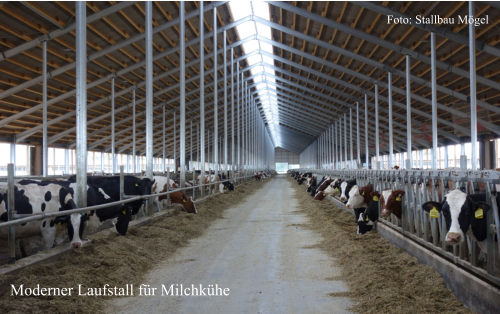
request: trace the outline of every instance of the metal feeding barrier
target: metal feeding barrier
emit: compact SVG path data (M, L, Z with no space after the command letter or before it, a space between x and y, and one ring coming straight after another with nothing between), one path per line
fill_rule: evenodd
M124 190L124 179L125 175L123 166L120 166L120 200L115 202L93 206L49 213L28 214L18 215L15 206L15 179L33 179L33 177L27 176L20 176L14 177L14 165L9 163L7 168L8 172L7 180L8 208L7 212L8 221L4 222L0 222L0 228L9 228L8 233L8 256L11 263L15 263L15 225L23 224L34 221L80 213L87 212L140 200L151 200L156 197L167 195L169 201L169 195L175 192L193 189L193 201L195 198L195 189L206 186L217 185L219 182L213 182L206 184L196 184L196 180L193 181L193 186L174 189L167 188L167 191L158 194L138 195L125 195ZM224 181L232 181L236 185L245 181L252 177L252 175L240 176L238 171L238 177L225 179ZM153 213L152 210L146 210L148 217ZM170 172L167 172L166 177L169 178ZM55 179L55 177L44 178L45 179ZM194 180L196 176L195 171L193 173ZM151 205L146 203L146 206Z
M497 191L496 185L500 183L500 172L494 171L469 171L465 170L455 171L431 170L324 170L298 169L294 171L311 172L319 177L323 176L330 176L334 178L355 179L359 187L373 184L374 190L380 192L387 188L404 190L405 194L402 200L402 212L401 221L392 215L386 218L380 216L381 206L379 202L379 219L378 223L382 223L458 266L475 274L483 279L500 287L499 269L495 269L496 255L496 250L500 251L500 228L495 227L500 225L498 206L496 201ZM486 252L481 252L476 240L466 235L465 241L458 245L453 246L444 241L448 231L443 214L436 218L430 218L429 214L421 209L423 204L429 201L442 202L447 193L453 189L457 189L470 194L481 192L486 192L486 202L492 207L485 216L488 225L486 244ZM337 197L333 199L341 209L346 209ZM485 254L486 259L481 261Z

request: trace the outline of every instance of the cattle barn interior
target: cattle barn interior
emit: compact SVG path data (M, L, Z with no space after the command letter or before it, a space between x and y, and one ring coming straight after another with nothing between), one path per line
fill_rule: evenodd
M368 223L392 244L404 248L421 262L432 266L443 276L446 285L469 310L484 313L500 312L498 294L482 296L480 289L500 290L500 223L496 189L500 187L500 49L500 2L488 1L158 1L81 1L0 1L0 195L15 197L21 179L46 180L69 180L76 205L64 204L66 211L95 206L109 209L125 199L140 206L127 212L127 224L143 204L145 218L162 209L163 199L181 204L188 213L197 213L196 206L182 204L215 194L229 193L248 181L278 182L284 188L294 179L318 193L311 202L322 202L355 215L359 231ZM468 200L486 236L466 235L446 213L453 190ZM5 197L0 228L5 230L8 261L14 261L14 230L22 221L41 222L47 213L7 211ZM353 208L354 196L368 186L386 203L390 193L384 190L403 191L394 195L402 213L385 216L387 204L375 204L375 212L369 212L371 197L361 202L363 214ZM104 180L118 190L100 196ZM447 266L465 273L460 278L445 272ZM479 282L477 287L462 287L469 277ZM121 208L113 218L118 217L117 232L124 234L119 227ZM431 260L430 255L442 258L442 262Z

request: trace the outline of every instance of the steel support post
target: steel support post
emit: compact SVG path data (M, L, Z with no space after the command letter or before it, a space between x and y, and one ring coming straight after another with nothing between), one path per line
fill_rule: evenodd
M64 166L65 171L64 169L64 174L67 175L70 173L69 170L69 151L70 151L69 149L65 149L65 155L64 164L65 168Z
M365 156L366 168L367 170L370 169L369 164L369 151L368 132L368 117L369 119L368 112L368 103L367 94L364 95L365 109Z
M15 166L12 162L7 165L7 182L8 186L7 187L8 207L8 211L7 215L8 221L12 221L17 213L15 206L15 195L14 174L14 170ZM8 253L9 261L12 265L16 260L16 251L15 230L15 226L8 226ZM5 207L5 200L4 202L4 209Z
M354 165L353 148L353 133L354 135L352 116L352 108L349 108L349 118L350 130L350 134L349 138L350 140L349 144L350 166L351 169L355 169Z
M374 90L375 96L375 118L376 138L376 164L377 170L381 170L380 163L380 157L379 136L379 119L378 100L378 86L379 85L375 84L375 92Z
M345 168L343 159L342 155L343 151L343 147L342 132L342 119L343 118L339 117L338 125L339 145L339 149L340 165L340 169L341 169Z
M231 169L233 180L234 178L235 165L235 161L234 134L234 122L235 118L234 103L234 54L233 49L232 47L230 52L231 56L231 165L232 163Z
M180 6L180 73L180 155L180 184L181 188L185 187L186 178L185 175L186 169L185 165L186 159L186 125L185 112L186 108L185 97L185 11L184 7L185 1L179 2Z
M448 168L449 167L448 158L449 160L448 155L448 148L446 145L444 148L444 168Z
M432 158L431 156L432 164L432 169L436 171L438 166L437 157L438 144L437 123L437 88L436 84L437 79L436 64L436 36L435 32L431 32L431 76L432 98Z
M338 163L337 146L337 122L334 122L333 126L334 126L333 134L334 136L333 154L334 156L334 169L338 169Z
M43 66L43 84L42 88L43 114L43 130L42 151L42 173L43 177L47 177L48 173L48 149L47 126L47 41L43 41L43 58L42 62Z
M406 105L407 109L406 113L407 121L407 154L408 158L406 161L406 169L411 170L413 166L412 157L412 153L411 136L412 136L411 125L411 82L410 78L411 74L411 68L410 63L411 59L410 55L406 55Z
M241 169L242 160L241 149L242 149L241 142L241 118L242 110L239 109L243 106L242 105L240 101L240 84L239 67L239 63L236 64L237 90L237 113L236 111L237 117L237 143L238 147L237 158L237 165L238 177L240 177L242 172ZM238 183L240 183L239 180Z
M388 169L390 169L394 166L395 162L394 158L393 139L393 118L392 111L393 113L392 94L392 73L388 71L388 106L389 138L389 160Z
M165 166L166 160L166 138L165 131L166 133L165 126L165 114L166 116L165 109L166 111L165 106L163 106L162 111L162 171L165 172L166 168L166 164Z
M349 167L348 154L347 133L347 116L345 112L344 114L344 150L345 164L345 168L347 168Z
M217 51L218 47L217 40L217 9L215 6L213 9L213 44L214 50L213 54L214 64L214 109L213 113L214 117L213 116L214 121L213 148L213 159L215 166L215 178L218 178L218 142L217 144L218 138L218 100L217 98L218 94L217 73L218 75L217 66L218 62L217 57Z
M200 44L199 48L200 64L199 70L200 74L200 90L199 94L200 108L200 140L199 144L200 154L200 164L201 162L200 184L205 184L205 118L204 89L205 91L204 82L204 17L204 9L203 1L199 1L199 10L200 14L199 23L199 28ZM206 187L202 187L201 190L200 196L203 197L205 196L205 191Z
M177 139L176 134L177 136L177 126L176 117L176 113L174 110L174 119L173 124L174 122L173 132L174 136L173 151L173 173L175 174L177 171L177 162L176 164L177 158Z
M191 119L190 124L190 153L189 166L189 170L194 172L193 169L193 124Z
M136 109L135 94L135 90L134 88L133 93L132 109L133 111L132 115L133 123L133 140L133 145L132 152L133 160L132 164L133 164L132 172L136 174L136 162L137 164L136 155L136 129L135 125L136 123L136 119L135 114L136 116ZM103 163L103 159L101 157L101 168Z
M77 206L81 208L87 206L87 80L86 82L87 74L86 37L86 1L77 1L75 4L76 42L76 113L77 135L76 162L77 168L76 175L77 181L76 192Z
M146 177L152 179L153 175L152 165L153 159L153 39L152 26L153 20L152 5L152 1L146 1L145 4L145 46L146 72ZM151 207L149 203L146 211L148 215L151 213Z
M223 63L224 89L224 139L223 143L224 147L224 169L223 167L224 172L227 172L228 162L228 152L227 121L228 118L227 113L227 106L228 108L227 99L228 101L227 94L227 50L226 29L223 32Z
M471 162L472 170L478 170L477 142L477 106L476 83L476 38L475 27L474 23L469 23L469 59L470 65L469 69L470 77L470 106L471 118L470 122L471 132ZM475 5L473 1L469 1L469 19L473 19L475 16Z
M360 147L360 127L359 122L360 124L359 117L359 102L356 102L356 117L357 129L356 133L357 145L357 150L356 167L357 169L361 168L360 166L361 162L360 155L361 152Z
M115 80L114 76L111 80L111 134L111 147L112 173L115 174L117 173L116 163L115 146L115 99L114 94Z

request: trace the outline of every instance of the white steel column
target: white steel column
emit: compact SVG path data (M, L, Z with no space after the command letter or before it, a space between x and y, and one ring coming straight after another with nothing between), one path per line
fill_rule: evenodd
M391 169L395 164L393 144L393 118L392 111L393 113L392 94L392 73L388 71L388 107L389 113L388 111L389 133L389 160L388 169Z
M360 124L359 117L359 102L356 102L356 117L357 129L356 133L357 139L357 150L356 167L357 169L360 168L361 159L360 156L361 151L360 148L360 127L359 122Z
M217 66L217 51L218 47L217 42L217 9L215 6L213 9L213 48L214 70L214 103L213 108L214 106L213 112L214 118L213 116L214 121L213 148L213 160L215 169L215 178L218 178L218 142L217 144L218 138L218 94L217 73L218 75Z
M165 164L166 162L166 148L165 121L165 106L163 106L162 109L162 169L164 173L166 170Z
M227 172L228 162L228 151L227 122L227 68L227 48L226 43L227 45L226 34L226 30L224 30L223 33L223 64L224 72L223 70L224 82L224 137L224 143L223 141L224 149L224 169L223 167L224 172Z
M431 32L431 76L432 98L432 148L432 169L436 170L438 166L437 157L438 142L437 125L437 87L436 82L437 78L436 65L436 34L433 32Z
M376 144L375 142L376 148L376 169L379 170L381 169L380 164L379 144L379 125L378 106L378 86L379 85L375 84L375 92L374 90L375 96L375 118L376 138Z
M365 156L366 168L368 171L369 167L369 151L368 132L368 103L367 94L364 95L365 109Z
M353 148L353 134L352 108L349 108L349 112L350 116L349 118L350 128L350 141L349 145L350 165L351 169L355 169L354 165Z
M153 157L153 41L152 26L153 20L152 5L152 1L145 1L145 24L146 64L146 177L152 179L153 175L152 165Z
M117 169L116 165L117 163L117 159L115 153L115 99L114 94L115 80L114 76L111 80L111 134L112 132L111 137L112 141L111 145L112 165L112 173L115 174L117 173Z
M204 22L204 8L203 1L199 1L199 27L200 45L199 49L200 61L200 66L199 70L200 74L200 90L199 94L200 106L200 144L199 142L201 168L200 166L201 173L200 176L200 184L205 184L205 120L204 97L204 89L205 91L204 82ZM205 186L201 190L201 197L204 197L205 193Z
M408 158L406 162L406 169L411 170L413 166L412 163L412 152L411 139L412 135L411 128L411 91L410 70L411 72L410 62L411 60L409 55L406 55L406 101L407 109L406 107L407 127L407 156Z
M472 170L478 170L478 159L476 145L477 147L477 110L476 79L476 46L475 27L474 23L469 23L469 54L470 66L469 70L470 76L470 103L471 119L470 123L471 129L471 162ZM475 15L474 1L469 1L469 19L473 19Z
M77 170L76 175L77 182L76 192L77 206L81 208L87 206L87 84L86 80L87 76L86 38L86 1L77 1L75 4L76 42L76 115L77 133L76 131L77 143L76 149L77 153L76 160Z
M180 184L181 188L184 188L186 179L185 176L186 166L185 168L186 156L186 143L185 145L186 138L185 111L186 107L185 100L185 8L184 1L180 1L180 63L180 107L180 172Z
M43 41L43 76L42 97L43 103L43 130L42 153L42 173L43 177L47 177L48 173L48 147L47 142L48 144L47 137L47 41Z
M132 172L135 173L136 173L136 166L137 162L136 153L136 126L135 128L136 123L136 119L135 114L136 116L136 111L135 104L136 106L135 97L135 88L133 91L133 99L132 106L133 114L132 112L133 120L133 137L132 160L133 158L132 167ZM101 168L103 163L103 158L101 158Z
M231 48L231 102L231 161L232 167L231 165L232 176L234 179L235 162L235 158L234 137L234 122L235 118L234 105L234 55L233 48Z

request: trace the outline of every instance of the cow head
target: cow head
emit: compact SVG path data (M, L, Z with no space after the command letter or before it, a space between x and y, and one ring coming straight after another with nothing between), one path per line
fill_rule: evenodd
M68 216L62 216L55 220L54 223L62 222L62 223L66 222L68 227L68 234L73 248L80 248L82 243L81 242L81 237L83 236L84 226L85 219L82 223L82 217L85 214L75 213ZM71 195L66 188L62 187L59 190L59 200L62 210L69 210L78 208Z
M439 214L443 214L448 228L448 232L446 236L446 242L450 244L455 245L464 242L465 235L471 226L473 234L477 241L484 241L487 236L487 231L486 214L491 207L483 201L475 201L465 193L459 190L452 190L447 194L443 203L433 202L427 202L422 205L422 209L429 212L431 218L438 218Z
M325 190L324 189L325 194L335 196L340 195L340 183L341 179L336 179L332 181Z
M357 234L364 234L367 232L372 230L373 228L374 223L369 217L366 213L362 212L358 214L357 229Z
M349 198L350 196L350 192L353 187L353 185L351 185L346 181L345 181L340 184L340 199L342 202L346 202Z
M352 187L349 192L349 199L346 205L346 208L351 209L355 209L363 207L366 208L370 202L371 198L370 194L373 190L373 184L372 186L371 184L361 188L356 185L352 186Z
M147 195L152 193L152 188L155 182L155 179L152 180L148 178L142 178L139 183L136 183L136 189L138 193L138 195Z
M233 183L232 183L229 181L225 181L221 183L224 185L224 190L234 191L234 187Z
M382 207L381 214L382 217L389 217L392 213L399 219L401 219L402 201L402 197L404 196L405 192L401 190L397 190L393 191L391 189L387 189L382 191L381 199L381 203Z

